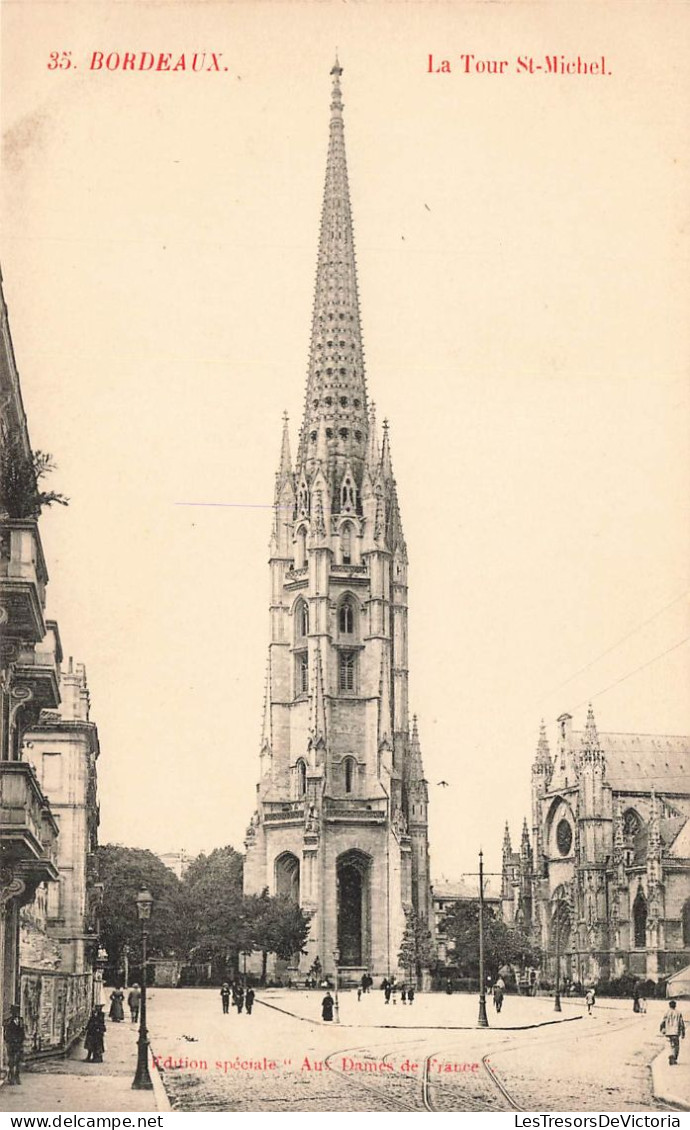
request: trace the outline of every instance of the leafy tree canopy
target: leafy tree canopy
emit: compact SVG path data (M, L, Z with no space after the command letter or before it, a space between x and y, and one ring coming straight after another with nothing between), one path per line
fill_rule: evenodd
M421 917L412 907L405 909L406 924L398 957L399 963L403 969L407 970L410 977L420 978L423 969L433 967L437 961L436 951L432 935L425 918Z
M304 952L309 933L311 916L302 910L293 900L286 896L269 896L267 887L260 895L245 896L245 920L247 924L247 933L243 943L243 952L258 951L262 953L262 980L265 980L267 954L272 953L284 960L288 960L296 954Z
M209 855L201 854L190 865L183 879L183 887L190 930L193 938L194 956L203 960L218 960L235 959L244 946L247 930L245 901L242 893L243 871L243 856L230 846L213 850Z
M539 965L542 952L525 931L517 927L509 926L496 916L492 908L484 906L484 953L485 971L495 979L500 968L505 964L518 966ZM475 902L455 904L446 914L441 923L441 929L447 936L453 947L455 963L469 975L479 976L479 905Z
M175 874L150 851L111 844L98 847L98 877L103 886L103 899L100 911L100 933L111 965L120 968L124 945L129 945L134 955L140 951L141 925L137 914L136 897L141 888L148 888L155 900L147 929L150 956L164 956L173 953L185 956L189 940L185 916L181 883Z

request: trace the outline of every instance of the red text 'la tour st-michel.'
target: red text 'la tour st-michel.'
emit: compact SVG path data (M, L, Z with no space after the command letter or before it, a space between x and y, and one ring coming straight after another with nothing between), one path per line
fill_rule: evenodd
M488 58L469 53L462 53L452 60L428 54L426 70L429 74L502 75L517 73L535 75L545 74L558 75L607 76L611 73L603 54L590 60L579 55L573 57L561 54L551 54L536 56L527 54L515 56L511 59Z

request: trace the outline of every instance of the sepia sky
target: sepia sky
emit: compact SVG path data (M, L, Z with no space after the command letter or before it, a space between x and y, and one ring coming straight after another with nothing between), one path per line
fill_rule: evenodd
M304 392L329 111L330 71L336 46L340 57L369 395L390 423L393 459L410 559L410 685L430 788L432 872L438 878L473 869L480 844L495 871L506 818L519 839L539 725L568 710L580 727L590 699L601 730L690 733L690 473L689 414L690 5L686 2L556 3L487 2L155 3L2 1L2 262L5 295L33 446L53 453L59 468L50 485L72 498L40 521L49 570L49 614L59 621L65 653L85 662L100 739L101 840L192 853L241 840L253 808L268 631L268 542L283 409L290 413L294 451ZM221 73L89 71L91 52L223 52ZM517 74L515 58L606 59L605 76ZM504 75L462 73L460 55L511 61ZM49 70L50 51L70 51L77 68ZM427 74L428 54L451 60L452 74Z

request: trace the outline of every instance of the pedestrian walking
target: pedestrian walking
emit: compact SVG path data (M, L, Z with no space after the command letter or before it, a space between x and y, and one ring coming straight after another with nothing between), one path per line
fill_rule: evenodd
M322 1019L325 1021L332 1021L333 1017L334 1001L330 991L327 991L322 1001Z
M493 1000L495 1009L498 1015L500 1013L502 1008L504 996L504 992L501 984L497 981L494 986L493 991Z
M633 1011L638 1014L641 1010L640 1003L640 995L639 988L636 986L633 993Z
M407 988L405 982L401 986L401 1001L403 1005L407 1005Z
M222 1010L223 1014L229 1014L229 1003L231 995L231 990L229 985L226 981L220 989L220 993L222 1005Z
M409 1006L413 1004L415 996L415 988L413 984L408 988L407 994Z
M586 993L585 998L587 1009L588 1015L592 1015L592 1010L596 1002L595 996L595 992L593 988L589 988Z
M242 1013L244 1005L245 991L243 985L236 985L233 990L233 1003L237 1009L238 1015Z
M141 998L141 991L137 983L133 983L128 994L127 1001L132 1023L136 1023L138 1021Z
M23 1053L25 1034L25 1025L20 1013L20 1006L14 1003L10 1008L9 1016L4 1020L3 1027L5 1045L7 1052L8 1070L7 1085L21 1085L20 1071Z
M685 1024L683 1015L677 1008L677 1001L673 998L669 1003L669 1007L662 1020L659 1031L669 1040L671 1051L669 1058L669 1065L677 1065L680 1047L680 1040L685 1038Z
M385 979L383 983L384 999L386 1006L390 1002L392 991L392 987L391 982Z
M95 1005L86 1027L84 1045L87 1051L86 1062L103 1062L104 1046L104 1039L106 1028L102 1005Z
M124 999L124 993L121 988L117 987L110 995L111 1006L109 1012L109 1018L114 1022L120 1022L124 1020L124 1009L123 1005Z
M245 1007L247 1015L251 1015L255 998L255 992L251 986L246 989L245 996Z

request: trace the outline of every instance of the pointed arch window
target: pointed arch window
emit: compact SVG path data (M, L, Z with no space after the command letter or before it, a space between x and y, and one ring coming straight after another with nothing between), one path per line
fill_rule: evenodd
M623 832L624 844L623 851L625 866L631 867L641 865L644 861L646 856L647 842L647 830L640 817L634 809L629 809L624 813L623 826Z
M306 536L306 529L302 526L297 532L296 538L295 555L295 567L298 569L303 568L307 563Z
M309 633L309 607L306 601L300 600L296 608L295 625L295 635L297 640L305 640Z
M341 489L341 510L346 511L352 511L355 507L355 489L353 480L350 474L346 474Z
M353 548L352 529L351 523L347 522L342 527L340 536L341 544L342 563L348 565L352 563Z
M355 620L354 607L352 600L347 596L340 604L338 621L340 634L347 635L352 635L354 632L354 624Z
M298 799L304 797L306 794L307 771L306 762L300 758L296 764L296 786Z
M295 653L295 692L296 696L306 695L309 689L308 654L306 650Z
M309 489L306 481L303 477L300 482L298 493L298 506L299 510L302 515L308 515L309 511Z
M355 690L355 680L356 658L355 652L351 651L342 651L339 657L339 687L340 691L351 692Z
M350 757L346 757L343 764L344 776L344 788L346 794L352 794L355 790L355 782L356 766L354 758Z
M633 939L634 947L643 949L646 948L647 905L646 900L641 890L637 896L633 905Z

